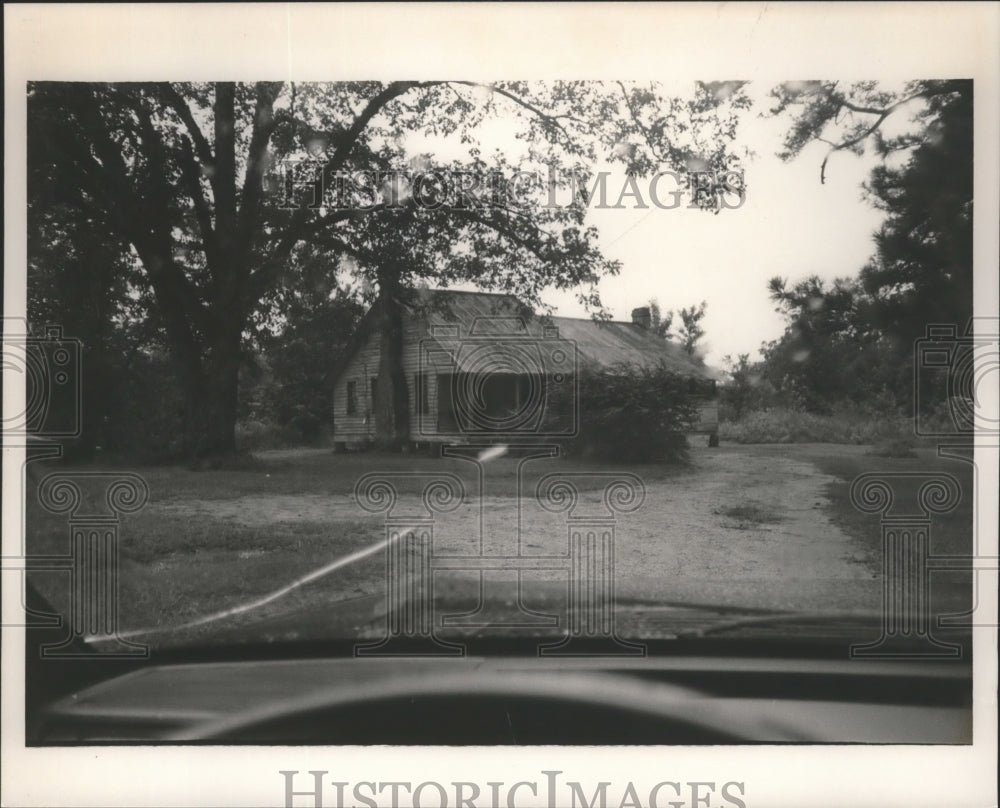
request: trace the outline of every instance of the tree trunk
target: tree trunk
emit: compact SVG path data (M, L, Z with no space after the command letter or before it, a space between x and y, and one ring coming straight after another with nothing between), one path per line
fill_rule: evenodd
M410 438L409 399L403 359L403 320L402 291L396 279L387 273L380 276L378 305L380 312L380 358L375 407L376 429L376 442L380 448L398 451Z
M236 454L235 430L237 415L238 375L238 361L226 360L208 380L204 412L198 450L198 458L203 461L223 462Z
M238 331L236 337L222 340L212 348L211 355L195 369L189 369L188 395L191 418L191 430L190 443L195 468L214 468L229 466L236 460L237 452L235 432L238 410L238 378L240 362L239 337Z

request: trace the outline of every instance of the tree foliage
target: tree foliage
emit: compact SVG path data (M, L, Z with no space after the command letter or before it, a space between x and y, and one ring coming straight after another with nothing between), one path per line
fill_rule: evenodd
M892 89L877 81L867 80L845 84L839 81L786 81L773 89L771 115L791 114L791 121L779 157L790 160L815 141L830 147L820 166L820 181L824 183L830 156L842 150L859 156L870 143L883 156L910 149L923 142L926 132L911 132L895 137L885 137L882 126L893 116L900 116L921 102L930 102L968 93L971 100L971 82L959 80L918 80L906 82L898 89Z
M363 307L350 290L336 289L332 295L322 285L317 289L304 289L284 307L285 324L278 331L264 333L254 366L258 385L249 385L241 404L241 412L262 422L277 424L289 430L291 438L297 442L314 443L329 433L333 423L332 409L335 360L346 347L363 313Z
M678 313L681 323L678 329L678 338L681 346L690 356L695 356L697 351L697 343L701 340L705 333L700 323L703 319L707 308L707 303L703 301L699 304L680 309Z
M837 82L809 82L783 85L775 91L778 110L798 110L785 142L785 156L793 156L814 139L830 144L828 156L842 150L859 152L870 143L883 158L864 187L867 199L887 215L875 236L875 253L857 275L825 283L814 275L791 284L781 276L770 279L769 294L788 323L782 337L764 347L764 360L757 374L775 402L815 412L827 412L840 402L879 402L885 410L912 411L914 341L925 335L928 324L946 323L963 327L972 315L973 106L971 81L922 81L909 83L899 92L888 92L873 82L861 82L844 89ZM880 129L887 119L907 108L912 112L915 126L905 134L887 138ZM743 362L730 370L738 390L742 384L735 376L748 370Z
M619 268L600 254L595 229L586 225L584 205L543 205L544 197L516 208L502 204L473 209L445 206L434 209L414 205L412 195L398 204L382 200L367 206L284 205L274 201L276 167L289 157L320 162L325 181L344 171L385 171L419 162L422 169L510 175L526 165L551 167L562 179L587 177L599 158L642 171L667 161L681 171L732 169L737 158L730 147L738 113L747 103L739 83L698 84L687 99L666 97L653 86L592 82L531 82L399 81L288 85L280 83L34 83L29 86L28 115L35 184L72 188L77 223L100 219L108 248L126 255L137 273L112 298L133 300L130 323L153 322L178 369L186 411L185 445L191 454L206 461L234 452L240 375L260 333L278 325L300 267L321 252L330 259L329 290L346 276L378 296L390 321L404 291L422 278L443 285L470 281L484 289L515 293L530 306L545 287L576 288L587 303L599 306L595 282ZM521 151L486 150L476 134L490 119L515 123ZM459 157L415 154L414 139L463 146ZM704 208L718 207L711 192L699 196Z
M707 310L707 304L704 300L699 304L680 309L676 312L672 310L663 311L656 300L649 300L649 305L651 317L650 329L654 334L668 340L676 340L680 347L691 356L698 356L698 344L704 336L705 332L701 324ZM676 316L680 321L679 326L674 330L674 320Z
M670 340L674 338L672 331L673 320L674 314L672 310L663 311L656 299L651 299L648 304L650 311L650 331L663 339Z

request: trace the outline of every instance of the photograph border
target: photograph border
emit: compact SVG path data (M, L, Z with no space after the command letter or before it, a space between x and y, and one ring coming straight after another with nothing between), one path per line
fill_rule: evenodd
M632 78L659 75L768 81L829 76L847 79L973 78L975 82L975 316L997 317L1000 108L1000 4L687 4L203 5L5 5L5 179L4 316L25 317L26 284L26 82L32 80L181 80L278 78L301 81L401 78ZM24 748L24 631L15 625L22 608L17 586L3 586L2 804L12 806L77 806L284 805L284 771L330 771L329 779L351 781L535 781L556 770L563 780L633 782L639 794L661 781L742 783L746 808L790 806L985 806L996 803L997 650L995 625L974 628L974 743L969 746L522 748L449 748L446 754L430 748L298 747L130 747ZM23 447L12 437L3 451L3 556L21 553ZM997 557L996 461L979 463L976 546L982 555ZM979 608L996 623L996 572L979 574ZM4 412L24 405L24 384L4 377ZM997 457L995 437L976 435L977 457ZM541 795L524 805L546 803Z

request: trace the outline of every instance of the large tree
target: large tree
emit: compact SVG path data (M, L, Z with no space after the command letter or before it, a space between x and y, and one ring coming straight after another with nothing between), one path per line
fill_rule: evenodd
M876 253L859 274L864 290L875 302L872 313L876 327L899 336L904 350L910 351L914 340L924 335L927 324L952 323L962 326L972 313L973 271L973 82L949 82L950 92L931 96L918 116L923 128L905 164L879 164L866 185L868 197L887 217L875 235ZM882 147L892 150L909 139L896 139Z
M746 106L739 83L702 84L685 100L660 96L654 88L582 82L539 83L402 82L294 85L276 83L140 84L35 83L28 88L32 159L78 188L82 211L98 211L142 271L138 294L148 289L150 303L183 376L190 423L189 450L202 460L234 453L240 365L246 340L273 319L282 289L294 284L302 250L324 249L374 290L386 324L386 360L392 369L399 363L393 335L404 292L421 277L440 283L472 281L484 288L510 291L531 304L545 286L579 287L585 299L595 303L598 278L618 268L602 257L582 205L547 205L544 193L516 206L503 203L477 208L420 206L414 196L359 205L285 204L268 195L277 164L288 157L307 157L321 166L320 182L328 184L345 171L387 171L413 158L412 137L464 144L463 156L425 166L472 172L511 172L527 164L552 166L563 178L571 168L583 174L600 159L619 161L635 173L661 166L682 172L733 168L730 146L737 111ZM487 119L516 121L522 150L514 155L480 149L475 134ZM401 433L405 389L397 385L380 400L395 402L380 420L380 432L388 439ZM709 192L701 204L712 208L715 197ZM398 372L379 374L390 385Z
M769 293L789 322L784 336L767 348L766 372L777 385L787 380L798 385L807 406L822 410L844 397L870 401L879 396L907 408L913 386L913 344L934 323L964 324L972 314L973 97L971 81L913 81L893 92L873 81L844 86L836 82L795 82L775 89L775 112L794 112L783 154L790 159L811 142L822 141L829 147L819 171L824 180L830 155L843 151L859 153L870 145L880 158L864 188L867 199L887 215L875 236L875 253L855 278L843 278L828 286L813 276L791 285L781 278L771 279ZM882 127L895 115L913 119L894 136L885 135Z
M122 420L124 404L130 397L123 377L127 368L134 368L137 353L148 349L157 341L156 324L139 316L144 307L141 294L130 295L142 281L135 263L104 211L89 205L78 185L63 167L38 160L38 150L30 147L28 166L27 250L29 280L27 302L28 321L36 326L59 325L65 337L79 341L86 362L78 381L80 397L86 417L66 411L75 404L72 397L56 396L48 402L50 419L63 424L76 423L81 430L79 438L65 443L65 453L69 458L91 458L98 447L111 448L114 436L103 416Z

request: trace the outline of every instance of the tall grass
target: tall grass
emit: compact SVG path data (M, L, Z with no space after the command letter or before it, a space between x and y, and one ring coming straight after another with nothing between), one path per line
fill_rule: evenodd
M776 407L749 412L738 420L725 420L720 423L719 434L722 440L744 444L767 443L835 443L859 445L873 444L877 453L884 451L894 456L905 456L916 444L911 419L896 415L883 415L857 409L837 411L829 415L820 415L787 408Z

